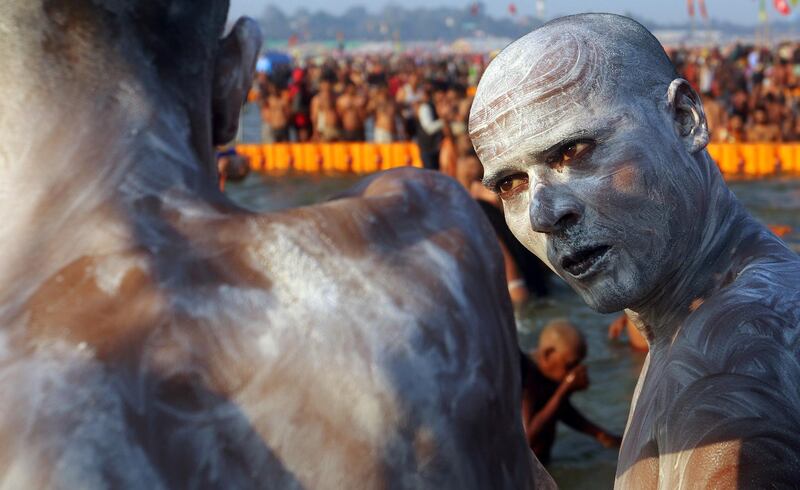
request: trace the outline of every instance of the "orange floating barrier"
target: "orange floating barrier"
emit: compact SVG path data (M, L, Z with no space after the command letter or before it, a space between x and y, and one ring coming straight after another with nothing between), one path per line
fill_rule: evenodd
M777 173L781 175L785 175L800 174L800 163L798 163L798 157L800 157L800 145L794 144L779 144L777 147L777 152L778 166L776 169Z
M273 149L273 170L292 170L296 168L295 156L292 150L293 145L285 143L281 143L272 145Z
M240 154L246 156L248 159L251 170L256 171L265 171L264 146L262 145L243 145L237 146L236 151Z
M251 169L259 172L344 173L369 173L404 166L423 167L418 147L412 142L398 142L385 144L367 143L315 143L281 143L268 145L242 144L237 146L237 151L250 159ZM715 143L707 145L709 154L727 178L760 178L774 176L800 176L800 143Z
M327 171L342 172L350 172L363 173L358 170L363 168L363 147L366 143L338 143L340 144L328 145L332 147L334 156L330 164L326 169Z
M391 146L387 144L365 144L363 148L363 157L361 171L364 173L376 172L383 168L385 162L391 160Z
M322 173L326 172L333 161L334 156L332 150L329 145L317 143L303 143L293 145L295 149L295 163L294 170L301 172L314 173Z
M754 144L742 144L738 146L738 157L736 174L739 175L749 177L754 177L758 176L758 145Z
M741 159L737 147L734 145L709 145L708 147L709 153L715 161L723 174L734 175L740 173L739 167L739 163Z
M757 176L767 176L775 174L778 161L777 149L777 145L771 144L758 144L757 151L758 156L756 168Z
M390 146L391 157L388 162L384 162L384 167L381 169L387 169L413 165L413 157L411 152L410 145L403 143L391 143Z
M712 158L719 167L721 172L725 173L724 163L723 159L724 147L719 145L708 145L707 149L711 158Z

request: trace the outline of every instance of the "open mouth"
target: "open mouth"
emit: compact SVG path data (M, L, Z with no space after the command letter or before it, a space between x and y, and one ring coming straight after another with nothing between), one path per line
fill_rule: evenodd
M577 278L581 278L587 276L593 269L596 264L605 256L611 247L606 245L602 245L596 247L583 249L562 259L561 264L562 268L571 275Z

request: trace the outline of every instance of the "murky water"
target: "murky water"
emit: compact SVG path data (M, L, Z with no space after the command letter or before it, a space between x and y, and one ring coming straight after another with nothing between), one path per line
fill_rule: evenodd
M535 346L539 330L551 319L566 316L584 331L589 347L587 361L591 382L589 390L573 395L573 402L587 417L610 430L621 433L624 428L630 399L644 359L644 354L632 352L624 342L609 342L607 338L607 326L617 315L602 315L589 310L571 290L554 280L552 297L528 304L517 314L520 341L523 348L530 349ZM254 210L271 211L310 204L328 199L346 189L359 179L351 176L331 177L288 177L274 178L252 175L241 184L229 184L228 193L243 205ZM592 439L561 425L549 469L562 489L594 489L612 488L616 464L616 451L603 448ZM791 226L792 232L783 238L796 250L800 252L800 180L735 182L730 186L750 210L767 224Z

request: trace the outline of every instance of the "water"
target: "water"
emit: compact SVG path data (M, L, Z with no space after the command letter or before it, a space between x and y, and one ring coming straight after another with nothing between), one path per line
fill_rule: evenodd
M575 406L591 420L613 432L622 433L626 421L629 404L644 358L643 354L634 352L621 341L610 342L607 338L607 326L617 315L601 315L587 308L579 298L560 281L553 280L553 293L550 298L529 303L517 313L520 344L527 351L535 346L539 331L549 320L561 317L570 318L584 332L589 346L587 361L591 383L588 390L575 394L572 399ZM355 183L359 179L352 176L325 177L287 176L276 179L252 174L241 184L229 184L229 194L244 206L258 211L273 211L322 201L333 197ZM594 489L612 488L616 464L616 450L605 449L592 439L561 425L558 430L558 438L553 450L551 463L548 468L562 489ZM737 195L754 214L767 224L791 226L792 232L783 238L796 250L800 252L800 180L734 182L731 187Z

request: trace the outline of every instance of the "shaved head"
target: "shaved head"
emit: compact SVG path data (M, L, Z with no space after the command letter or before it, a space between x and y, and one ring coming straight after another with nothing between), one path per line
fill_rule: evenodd
M550 110L533 128L525 125L512 126L505 123L510 113L528 106L551 108L556 106L577 107L576 97L603 100L614 99L619 94L626 98L634 95L652 106L657 102L652 96L654 92L665 93L670 82L677 77L675 68L659 43L648 30L632 19L612 14L583 14L553 20L516 41L503 50L488 67L480 82L480 89L475 96L469 120L470 135L479 153L498 156L510 149L494 138L485 138L500 125L510 138L524 134L528 139L544 135L544 130L557 124L562 115L557 111Z
M587 347L584 337L580 331L571 323L565 319L559 319L552 321L545 326L540 334L538 348L541 349L553 349L560 352L572 354L580 361L586 356Z
M255 21L242 18L224 38L230 0L4 0L0 6L0 55L4 61L4 69L0 71L0 94L8 114L27 114L31 126L19 132L46 138L37 117L53 120L62 117L75 120L83 114L89 122L68 125L75 130L88 128L95 120L102 130L112 125L137 127L128 136L136 135L160 118L166 126L189 125L189 132L172 132L190 143L213 181L216 174L212 145L227 143L235 133L239 110L252 80L252 69L262 42ZM8 138L12 145L21 138L13 135ZM166 123L165 114L175 119ZM53 130L61 133L61 125Z
M46 32L44 42L52 48L67 47L58 43L70 38L76 42L80 37L85 42L94 37L105 37L106 42L116 40L130 32L135 34L147 51L152 54L157 62L163 57L187 59L210 57L214 42L209 42L222 36L229 8L229 0L27 0L26 3L34 5L41 2L41 9L50 22L42 26ZM15 0L7 0L13 4L23 2Z
M46 92L56 89L68 79L79 80L84 84L93 84L138 72L142 74L152 72L171 85L184 85L208 72L207 65L216 55L219 39L223 34L229 6L228 0L4 0L0 13L0 47L4 60L16 58L21 60L20 71L9 77L34 77L38 79L36 85Z

